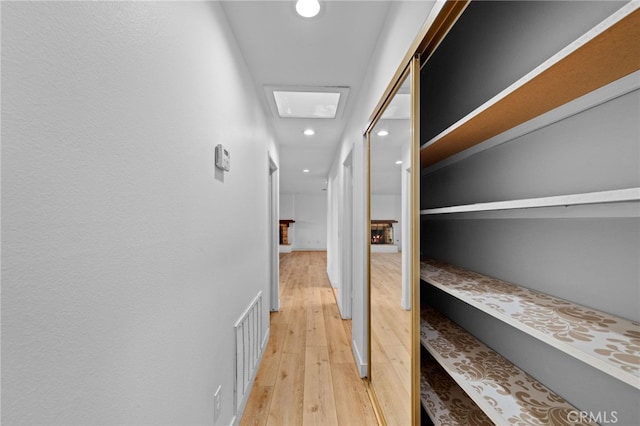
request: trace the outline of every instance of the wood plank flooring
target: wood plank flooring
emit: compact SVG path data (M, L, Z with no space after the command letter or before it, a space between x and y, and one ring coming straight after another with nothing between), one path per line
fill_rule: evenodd
M411 424L411 312L401 308L401 253L371 253L371 303L372 307L371 322L372 349L371 381L387 424L402 426Z
M314 425L330 426L335 425L376 425L377 421L366 390L366 385L359 377L351 350L351 321L341 320L337 306L335 295L326 275L326 252L294 252L280 255L280 288L281 310L271 314L270 338L240 425L273 425L277 426Z

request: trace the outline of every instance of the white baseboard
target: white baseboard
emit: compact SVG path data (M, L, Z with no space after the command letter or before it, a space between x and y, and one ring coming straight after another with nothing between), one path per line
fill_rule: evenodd
M263 355L270 336L270 327L266 330L265 336L261 345L261 350L260 363L262 359L262 355Z
M352 340L352 349L360 377L362 378L367 377L368 373L368 364L362 358L358 349L358 347L355 340Z
M397 245L375 244L371 244L371 252L374 253L398 253L399 251L398 247Z
M340 283L333 279L332 279L327 270L327 276L329 280L330 284L333 290L334 289L339 289L340 287Z

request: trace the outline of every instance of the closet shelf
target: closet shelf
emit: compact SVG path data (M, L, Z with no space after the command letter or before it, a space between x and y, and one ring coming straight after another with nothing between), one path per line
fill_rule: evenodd
M532 119L540 115L623 77L637 70L640 62L640 51L637 47L637 41L640 37L640 14L638 1L631 1L604 21L517 81L441 133L422 145L420 154L421 168L429 166Z
M420 211L421 215L432 215L443 214L508 210L566 206L572 206L596 204L605 204L640 201L640 187L623 189L556 196L534 198L495 202L479 203L446 207L426 209Z
M424 308L421 313L421 342L444 369L485 413L495 424L523 425L538 424L573 425L579 410L572 406L562 398L548 389L504 358L476 339L454 323L431 308Z
M422 363L420 388L422 405L434 424L441 424L455 426L492 426L493 422L485 414L447 373L435 362Z
M585 307L574 303L515 285L439 261L428 260L421 262L421 279L449 294L526 333L640 390L640 324Z

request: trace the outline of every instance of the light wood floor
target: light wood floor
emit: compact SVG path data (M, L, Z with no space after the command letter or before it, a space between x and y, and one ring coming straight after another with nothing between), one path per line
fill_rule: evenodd
M411 312L401 308L401 253L371 253L371 326L372 350L371 381L387 424L392 425L411 425L411 365L410 361L411 347Z
M240 425L275 425L279 426L312 425L373 425L377 423L364 383L359 377L351 350L351 321L341 320L334 295L326 274L326 252L291 252L280 256L280 288L281 308L279 312L271 314L270 338Z

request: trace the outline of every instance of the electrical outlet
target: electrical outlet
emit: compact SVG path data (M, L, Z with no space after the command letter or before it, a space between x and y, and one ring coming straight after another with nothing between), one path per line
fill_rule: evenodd
M216 423L220 414L221 408L221 398L222 394L221 389L222 389L221 385L219 385L214 395L214 424Z

